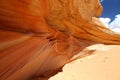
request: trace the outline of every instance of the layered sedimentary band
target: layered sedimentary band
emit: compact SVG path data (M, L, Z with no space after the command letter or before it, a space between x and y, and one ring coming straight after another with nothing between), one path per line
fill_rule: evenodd
M101 15L102 11L102 7L99 2L99 0L28 0L30 1L24 0L0 0L0 79L3 80L21 80L30 79L38 77L49 77L53 75L60 70L62 66L70 61L73 56L77 54L85 48L90 45L97 44L95 43L116 44L120 44L120 34L115 33L110 30L103 25L99 20L98 17ZM89 54L92 54L88 51L83 54L81 54L81 58L82 57Z

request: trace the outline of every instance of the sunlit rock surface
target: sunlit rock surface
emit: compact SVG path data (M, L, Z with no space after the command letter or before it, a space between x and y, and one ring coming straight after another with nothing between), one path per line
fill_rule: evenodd
M65 64L75 60L82 57L89 56L95 52L97 50L92 50L86 49L86 47L100 43L107 44L120 44L120 35L111 31L102 24L98 18L101 15L102 11L102 7L100 4L99 0L0 0L0 80L40 80L48 78L52 76L61 71L62 68Z
M90 46L92 47L88 49L96 49L95 54L81 59L79 59L67 64L63 67L63 72L60 72L56 75L50 78L49 80L120 80L120 61L119 63L120 57L120 46L111 45L107 46L109 45L93 45L95 46Z

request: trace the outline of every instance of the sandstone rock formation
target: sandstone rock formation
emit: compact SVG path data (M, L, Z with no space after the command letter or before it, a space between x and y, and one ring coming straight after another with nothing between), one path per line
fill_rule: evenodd
M53 76L48 80L120 80L120 61L119 63L120 59L120 44L119 46L117 45L108 45L96 44L98 45L93 45L86 48L92 49L96 49L96 50L93 55L88 56L84 58L78 59L72 62L67 64L62 68L63 70L64 71L60 72L54 76Z
M3 80L32 80L32 79L36 80L42 78L48 78L53 75L60 71L62 67L65 64L77 58L78 57L72 57L77 54L85 48L90 45L97 44L97 43L112 44L120 44L120 35L113 32L108 29L101 23L97 17L101 15L102 9L101 4L100 6L99 0L45 0L28 0L30 1L24 0L0 0L0 79ZM83 57L92 54L93 51L86 50L83 54L79 54L79 57Z

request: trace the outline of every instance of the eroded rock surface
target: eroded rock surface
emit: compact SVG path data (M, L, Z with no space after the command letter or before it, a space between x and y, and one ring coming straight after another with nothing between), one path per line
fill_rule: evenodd
M88 56L84 58L76 60L70 63L66 64L63 68L63 72L60 72L56 75L50 78L49 80L119 80L120 78L120 71L119 67L120 67L119 61L120 53L119 55L120 51L120 46L112 45L106 45L96 44L98 45L90 46L89 49L96 49L95 54L93 55Z
M102 8L100 4L99 0L28 0L30 1L24 0L0 0L0 79L3 80L39 80L48 78L60 71L63 66L67 63L71 62L79 57L79 58L90 55L95 51L93 50L91 51L87 50L83 53L77 54L82 51L87 47L91 45L99 43L110 44L120 44L120 35L115 33L111 31L102 24L97 17L101 15L102 11Z

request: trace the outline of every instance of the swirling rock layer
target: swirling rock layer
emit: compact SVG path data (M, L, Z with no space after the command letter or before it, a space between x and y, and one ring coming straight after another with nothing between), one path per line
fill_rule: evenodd
M27 80L41 78L48 78L56 73L61 70L62 66L67 63L77 58L78 57L72 57L82 51L85 48L90 45L98 43L113 44L120 44L120 35L113 32L108 29L101 23L97 17L101 15L102 9L101 4L100 6L99 0L28 0L30 1L24 0L0 0L0 80ZM79 55L79 57L83 57L89 55L90 53L94 51L87 51Z

